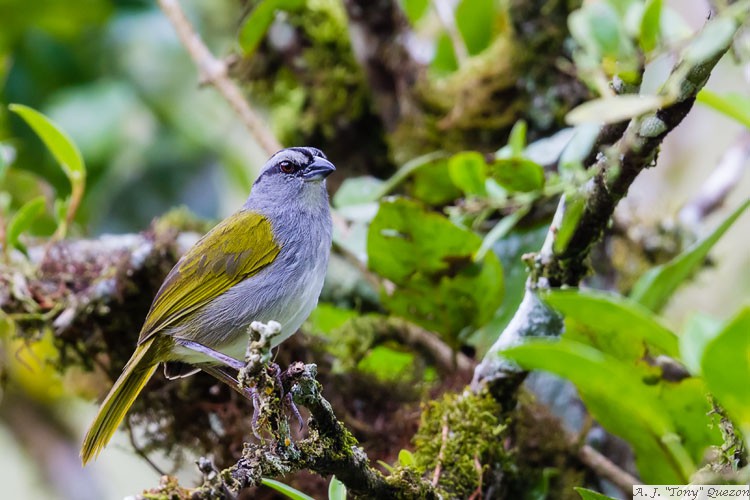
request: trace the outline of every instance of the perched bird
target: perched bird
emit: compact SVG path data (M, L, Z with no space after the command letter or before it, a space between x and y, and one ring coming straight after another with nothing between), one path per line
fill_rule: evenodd
M217 365L229 364L243 358L248 340L247 330L251 322L279 321L283 331L273 339L274 346L294 333L316 306L326 273L332 238L332 224L325 178L336 169L319 149L308 147L283 149L272 156L264 166L242 208L221 222L203 237L177 262L158 291L142 328L136 349L101 406L83 441L81 455L84 464L97 455L109 441L139 393L162 362L167 378L183 377L204 369L211 373Z

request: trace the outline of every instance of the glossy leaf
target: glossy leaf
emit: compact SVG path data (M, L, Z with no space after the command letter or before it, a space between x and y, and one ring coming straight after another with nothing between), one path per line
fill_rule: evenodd
M495 0L461 0L456 7L455 12L456 25L465 43L467 50L470 55L476 55L489 46L492 41L493 27L495 23L496 11L496 4Z
M397 293L382 292L382 300L391 311L435 331L443 333L449 340L455 341L460 331L468 326L478 327L490 319L502 300L503 280L500 262L493 253L488 253L481 262L474 262L473 255L481 244L481 238L473 233L455 225L442 215L428 211L418 203L404 199L395 199L382 202L378 213L370 226L367 248L370 268L399 287Z
M682 56L687 64L696 65L701 64L714 57L725 49L729 45L737 30L737 21L729 16L714 19L704 27L690 44Z
M517 157L521 156L526 146L526 140L527 126L525 121L519 120L513 127L509 137L508 144L510 147L512 157Z
M371 176L361 176L359 177L352 177L345 179L337 191L332 200L334 207L339 208L347 206L359 205L376 201L384 185L383 181Z
M412 24L414 24L422 18L427 11L430 4L430 0L401 0L400 3L407 17Z
M566 115L566 124L575 125L587 123L608 124L621 122L656 110L664 103L662 97L624 94L590 100L576 107Z
M612 498L592 490L587 489L579 487L574 487L574 489L580 496L582 500L614 500Z
M461 196L461 191L451 180L449 164L447 160L437 160L414 171L408 189L410 195L430 205L437 206L444 205L452 202Z
M562 254L566 249L577 228L585 207L585 200L581 193L575 192L576 193L566 194L560 203L564 203L564 210L562 219L556 233L553 248L555 253Z
M663 0L647 0L641 21L640 30L640 44L643 51L647 53L655 49L659 40L660 35L661 19Z
M485 196L487 192L486 187L487 172L488 168L483 156L477 152L463 152L455 155L449 159L448 164L450 177L453 183L467 195Z
M746 127L750 128L750 97L737 93L729 93L721 95L705 88L697 94L697 101L712 108L721 113L741 123Z
M401 449L398 454L398 460L401 465L405 467L416 467L416 461L413 454L409 450Z
M346 500L347 496L347 491L345 485L334 476L333 475L329 483L328 496L329 500Z
M721 331L722 325L718 320L704 315L696 315L690 318L686 326L679 339L680 356L680 360L691 373L695 375L701 375L701 361L705 348L711 340L715 338Z
M721 405L725 408L731 419L740 426L746 440L750 443L750 382L750 324L750 307L744 307L729 323L705 348L701 363L703 376L709 389Z
M46 200L44 196L40 196L30 200L21 207L9 221L6 232L6 240L8 245L16 248L25 253L26 249L19 239L21 234L29 228L34 221L44 213Z
M290 486L278 481L272 479L262 478L260 483L280 493L293 500L315 500L314 498Z
M680 442L676 427L664 405L653 391L643 384L638 374L617 359L589 346L564 339L557 342L535 341L504 351L502 355L515 361L526 369L537 369L552 372L569 380L576 385L588 410L607 430L627 440L635 449L638 467L644 481L660 484L684 483L695 469L689 453Z
M741 205L718 227L709 235L669 262L651 269L638 280L630 293L630 297L653 311L658 311L664 307L677 288L701 266L710 250L718 241L721 237L750 205L750 198Z
M22 117L42 140L60 165L72 184L76 184L82 182L86 175L86 171L83 159L78 149L69 136L47 117L32 108L18 104L10 104L9 109Z
M244 56L251 55L256 50L272 23L278 10L295 10L304 6L304 0L265 0L258 3L242 24L238 37L239 45Z
M660 323L649 310L639 304L613 294L598 292L569 289L553 291L543 296L546 303L565 316L566 330L565 337L585 343L621 360L633 361L644 357L644 347L648 347L652 354L665 354L675 358L678 354L678 337Z
M513 192L529 192L541 190L544 186L545 180L543 168L533 161L519 157L497 159L489 168L491 177L507 190Z

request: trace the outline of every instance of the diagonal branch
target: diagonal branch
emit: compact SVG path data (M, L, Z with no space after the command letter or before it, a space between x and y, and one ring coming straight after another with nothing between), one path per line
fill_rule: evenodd
M198 68L201 82L207 83L215 87L236 112L253 137L269 156L281 149L281 145L258 114L252 109L239 88L228 76L226 63L214 57L193 27L181 8L178 0L158 0L159 6L175 29L179 38Z
M595 176L574 195L583 201L583 208L568 240L561 248L555 248L558 232L571 205L565 197L561 200L542 250L531 258L533 270L527 284L526 296L509 324L475 370L473 386L476 390L489 381L493 393L501 400L512 397L525 375L516 365L502 358L500 351L520 343L528 336L558 336L561 332L562 322L535 294L535 289L564 286L577 286L588 271L587 261L591 248L601 239L616 207L640 172L654 164L661 144L665 137L678 126L693 106L698 92L703 88L716 64L730 48L733 37L727 36L724 43L708 53L698 44L706 45L705 34L716 33L717 28L736 34L744 17L740 8L708 20L701 33L686 48L684 54L691 54L692 60L685 55L675 66L661 94L669 103L655 112L631 121L622 137L609 154L599 156L593 166ZM678 89L674 98L668 95L674 89ZM701 60L696 60L695 54L702 54Z

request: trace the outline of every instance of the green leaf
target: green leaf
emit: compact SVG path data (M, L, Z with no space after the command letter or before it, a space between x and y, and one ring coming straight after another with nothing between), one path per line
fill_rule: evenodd
M45 116L32 108L18 104L10 104L9 109L22 117L35 132L40 137L62 168L72 185L80 185L85 179L86 171L82 156L76 146L66 133L53 122Z
M731 42L738 28L738 23L732 18L727 16L713 19L707 23L690 44L685 51L683 58L686 63L692 66L699 65L714 57L725 49Z
M525 158L515 157L498 159L494 163L490 165L490 173L491 177L507 190L513 192L529 192L541 190L544 186L545 180L543 167L534 162Z
M578 487L574 487L574 490L579 493L582 500L616 500L607 496L589 489Z
M483 156L477 152L463 152L455 155L449 159L448 164L450 177L453 183L467 195L486 196L487 192L486 187L487 172L488 168Z
M46 200L44 196L39 196L30 200L21 207L19 209L10 220L7 227L6 240L8 245L14 247L26 254L26 249L19 239L20 235L29 228L34 221L44 213Z
M510 147L512 157L520 157L522 154L526 145L527 123L520 119L513 127L509 137L508 144Z
M716 110L717 111L741 123L746 127L750 128L750 97L737 93L729 93L721 95L704 88L697 94L697 101Z
M413 159L407 162L398 169L389 179L385 181L377 195L376 200L388 194L406 179L420 169L441 161L448 155L443 152L439 151L426 154Z
M726 410L731 419L740 427L748 444L750 444L750 382L750 324L750 307L745 307L728 324L705 348L701 364L704 379L709 389L719 402Z
M604 428L628 441L634 448L640 473L645 482L659 484L684 484L695 469L689 453L680 442L676 427L667 410L652 389L642 383L638 373L615 358L589 346L563 338L559 342L532 341L502 352L503 356L516 361L524 368L549 371L567 379L576 385L587 408Z
M293 11L304 7L304 0L265 0L258 3L242 24L238 37L238 41L244 57L253 54L262 40L273 21L277 10L282 10Z
M409 450L401 449L398 454L398 460L401 465L405 467L416 467L416 461L413 454Z
M622 19L611 5L602 2L588 4L571 14L568 19L569 28L577 43L587 52L599 59L606 57L614 59L622 59L632 54L632 45L625 31Z
M711 340L715 338L721 330L722 326L721 322L711 317L699 314L691 317L679 339L680 357L681 361L690 372L695 375L701 375L701 361L705 348Z
M630 297L653 311L658 311L664 307L677 288L697 270L704 261L711 248L716 244L721 237L750 205L750 198L741 205L717 228L709 235L669 262L651 269L638 280L630 293Z
M566 249L578 226L578 224L585 208L585 199L580 192L575 192L570 194L566 194L560 202L565 204L562 219L555 235L553 249L556 254L562 254Z
M315 500L314 498L309 496L290 486L280 482L272 479L262 478L260 483L282 494L291 499L296 500Z
M651 52L657 45L660 36L661 18L663 0L647 0L641 21L640 32L640 43L641 47L645 53Z
M656 110L663 105L663 98L659 96L648 96L625 94L594 99L583 103L570 111L565 118L567 124L576 125L587 123L608 124L621 122Z
M345 485L334 476L333 475L329 484L328 496L329 500L346 500L347 496L347 491Z
M456 25L465 43L467 50L470 55L475 55L479 53L489 46L492 41L493 29L496 17L496 4L495 0L463 0L456 6L455 15Z
M367 248L369 268L399 287L394 294L383 290L382 302L394 313L410 319L424 327L443 334L454 343L462 329L480 326L491 318L502 300L503 281L501 265L495 254L489 252L481 262L474 262L473 256L481 244L481 238L473 233L455 225L443 215L428 211L418 203L404 199L391 199L383 202L369 229Z
M414 171L408 191L412 196L430 205L437 206L444 205L453 201L461 196L461 192L456 185L452 182L450 172L448 161L444 160L438 160Z
M346 178L337 191L332 200L334 207L338 208L374 202L382 190L385 182L372 176L362 176L358 177Z
M412 25L416 24L425 14L430 4L430 0L401 0L400 3L407 17Z
M646 346L652 355L665 354L675 358L678 354L678 339L676 335L661 324L651 312L639 304L616 295L590 291L556 290L543 296L546 303L565 316L566 329L565 337L579 342L583 342L623 361L634 361L643 358Z

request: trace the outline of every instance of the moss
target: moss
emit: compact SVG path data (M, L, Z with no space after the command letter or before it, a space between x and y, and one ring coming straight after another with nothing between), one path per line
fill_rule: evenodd
M483 476L489 472L490 464L503 464L507 462L507 453L503 450L502 442L506 427L499 419L501 407L488 393L475 394L467 390L460 394L447 394L441 400L430 402L423 412L420 427L414 438L416 448L414 455L418 472L438 475L438 487L445 492L447 498L467 498L484 483ZM435 472L439 467L439 474Z
M176 477L170 476L161 476L159 487L144 491L140 496L147 500L185 500L190 499L192 494L191 490L184 488L180 486Z

